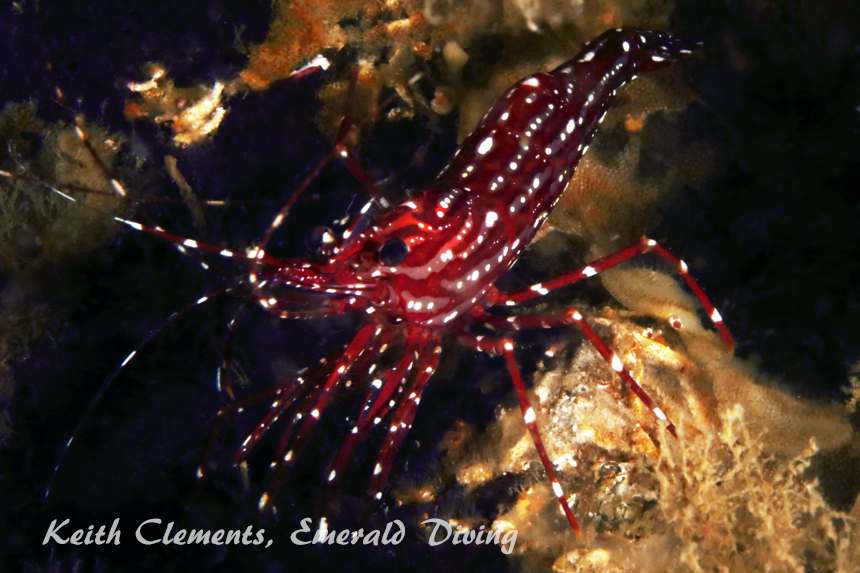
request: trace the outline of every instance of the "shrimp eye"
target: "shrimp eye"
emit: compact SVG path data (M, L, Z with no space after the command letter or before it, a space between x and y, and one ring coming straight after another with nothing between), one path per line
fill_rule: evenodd
M395 267L403 263L409 254L409 249L405 242L399 238L391 238L381 248L379 252L380 261L386 266Z
M325 256L329 255L335 241L335 236L330 228L323 226L317 226L309 231L305 238L305 246L311 251L319 255Z

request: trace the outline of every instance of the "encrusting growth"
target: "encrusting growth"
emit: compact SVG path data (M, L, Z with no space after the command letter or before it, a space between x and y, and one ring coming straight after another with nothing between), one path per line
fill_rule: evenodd
M537 459L515 411L505 408L477 445L450 446L444 465L468 492L503 475L520 474L523 485L517 501L498 516L492 526L500 530L517 529L520 536L519 554L531 568L559 571L834 571L851 573L858 560L856 505L851 515L834 510L824 498L809 467L818 452L832 452L858 440L841 407L815 404L797 399L763 382L753 369L727 352L716 333L703 328L693 300L668 276L656 270L620 267L600 273L608 290L633 310L604 309L590 319L645 390L659 402L677 427L678 439L673 439L612 375L612 371L589 344L582 344L571 358L559 361L536 381L533 401L548 453L557 462L561 484L572 493L571 506L583 522L584 546L575 547L549 490L533 470ZM450 518L480 523L468 515L456 514Z

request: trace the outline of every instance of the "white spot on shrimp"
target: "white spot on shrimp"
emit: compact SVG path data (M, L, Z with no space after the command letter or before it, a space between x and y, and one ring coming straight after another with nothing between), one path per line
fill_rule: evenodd
M479 155L484 155L490 151L493 146L494 142L493 137L487 137L478 145L477 151Z
M524 420L526 424L534 423L535 419L535 413L532 407L529 407L527 411L525 412L524 416Z
M123 367L135 356L136 352L136 350L130 353L123 362L122 361L121 367Z

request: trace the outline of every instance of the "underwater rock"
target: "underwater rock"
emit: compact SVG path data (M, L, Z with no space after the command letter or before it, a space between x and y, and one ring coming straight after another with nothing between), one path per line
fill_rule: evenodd
M519 477L521 491L512 506L502 505L493 527L519 530L518 553L526 570L583 571L855 571L860 558L857 536L856 504L851 514L834 509L822 493L816 472L831 465L814 464L820 453L833 452L846 461L840 471L857 473L857 458L848 454L855 435L841 407L808 403L763 383L753 368L728 354L715 333L702 327L690 300L670 277L649 269L633 268L604 274L607 288L636 311L606 308L590 316L595 329L614 349L628 369L677 426L678 438L673 437L624 385L590 344L570 342L577 349L536 378L533 399L542 436L573 510L583 527L584 544L577 542L558 507L516 407L500 409L497 420L474 445L449 449L444 463L467 492L511 474Z

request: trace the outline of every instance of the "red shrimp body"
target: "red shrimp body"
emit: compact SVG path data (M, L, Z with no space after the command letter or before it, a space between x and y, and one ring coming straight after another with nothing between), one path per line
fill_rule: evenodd
M334 257L325 265L313 265L305 261L287 261L269 277L276 281L301 288L310 282L352 298L341 302L344 310L369 308L396 322L404 321L432 329L450 331L461 327L470 310L482 301L499 276L509 269L534 237L565 188L619 87L640 72L663 68L679 56L690 52L687 45L663 32L612 29L586 45L580 54L551 72L533 75L518 82L493 106L431 186L416 193L375 218L356 238L347 236L334 247ZM409 252L398 265L387 264L379 254L387 242L400 240Z
M593 275L645 252L655 252L681 275L702 304L730 350L734 343L719 314L681 261L647 237L583 267L518 292L499 292L493 285L510 268L533 239L561 195L618 90L639 72L656 70L691 52L691 46L660 31L610 30L586 45L581 53L552 72L533 75L516 83L490 110L431 185L375 215L364 211L340 237L323 234L323 261L299 258L282 260L264 252L265 245L283 221L304 183L277 215L261 242L248 253L235 252L116 217L118 221L181 246L252 261L246 283L251 299L267 311L283 318L307 319L353 312L366 316L352 341L341 351L323 359L294 380L285 380L258 394L234 401L220 410L208 442L213 445L223 419L263 400L270 404L265 415L235 453L234 462L241 463L280 418L287 420L270 469L274 484L278 473L288 472L338 389L365 391L364 405L357 416L350 416L351 431L332 464L327 480L334 481L349 464L359 442L378 424L388 427L368 488L380 498L398 450L412 424L424 387L438 366L444 334L473 349L504 357L526 424L562 509L577 535L580 531L542 442L511 339L472 333L471 326L487 326L499 331L575 324L644 405L674 434L674 426L576 309L544 315L501 316L485 311L485 307L516 304ZM350 154L341 140L328 158L337 153L350 165ZM196 475L202 480L209 468L208 445ZM267 508L274 497L266 490L258 501L260 509ZM369 176L352 171L367 185ZM187 308L204 303L210 297L203 297ZM77 200L54 188L66 200ZM227 372L226 393L232 396ZM115 189L122 191L119 181L112 180ZM103 394L115 375L99 391ZM305 181L318 173L324 162Z
M580 532L538 433L535 416L513 353L513 340L473 334L468 327L481 324L499 329L576 324L648 408L674 432L672 424L574 308L558 315L502 317L485 312L484 307L524 300L549 292L539 283L520 293L499 293L493 285L514 263L535 236L565 188L619 87L640 72L661 68L690 51L686 45L663 32L612 29L587 45L579 55L551 72L531 76L513 85L467 138L433 184L376 215L364 214L339 238L328 235L324 262L301 259L278 260L258 249L247 256L258 261L250 277L254 297L267 311L285 318L309 318L351 312L367 313L355 338L335 360L324 360L296 385L274 388L270 411L241 446L234 460L240 462L282 414L290 417L271 467L276 473L293 462L337 388L365 387L365 404L330 469L329 482L339 476L351 460L358 442L383 420L389 427L368 487L380 498L395 455L411 426L424 387L438 365L444 334L470 347L505 357L525 420L559 502L575 532ZM646 240L594 263L602 270L652 248L686 274L686 266L651 241ZM379 369L379 356L391 347L402 348L395 366ZM566 284L599 272L589 266L559 279ZM702 294L700 298L711 316L719 316ZM281 223L288 207L279 214L267 236ZM261 509L272 499L267 491L260 500ZM243 401L223 411L241 412Z

